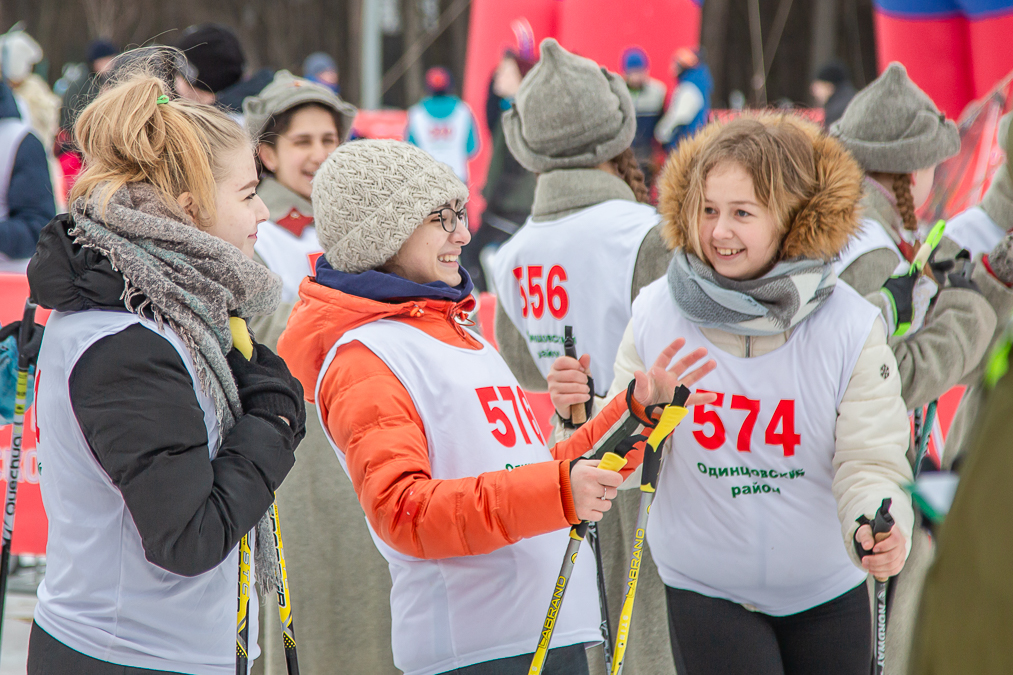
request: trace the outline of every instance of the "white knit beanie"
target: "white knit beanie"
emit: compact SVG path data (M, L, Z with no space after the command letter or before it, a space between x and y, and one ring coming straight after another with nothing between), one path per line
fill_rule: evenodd
M468 195L467 188L448 165L439 162L418 147L396 140L355 140L339 146L317 171L313 180L312 198L316 230L328 262L335 270L358 273L379 267L392 258L412 233L435 208L455 201L466 202Z

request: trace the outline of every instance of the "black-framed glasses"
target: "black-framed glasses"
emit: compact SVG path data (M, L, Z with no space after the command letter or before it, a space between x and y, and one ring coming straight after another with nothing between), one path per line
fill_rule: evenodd
M448 233L452 233L456 231L458 224L462 224L466 229L468 226L468 218L466 206L462 206L460 210L456 211L450 207L444 207L430 213L429 216L438 216L443 230Z

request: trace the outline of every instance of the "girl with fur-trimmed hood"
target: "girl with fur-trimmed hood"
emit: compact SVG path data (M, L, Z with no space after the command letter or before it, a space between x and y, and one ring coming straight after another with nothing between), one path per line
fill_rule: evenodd
M660 179L660 206L666 240L675 253L666 276L647 286L638 297L615 362L614 397L672 335L683 335L691 348L705 347L718 366L705 383L718 400L695 408L692 416L673 435L647 533L652 555L666 587L673 654L679 675L714 672L866 674L870 666L871 622L865 576L889 577L904 567L914 514L902 487L912 476L905 455L909 431L896 364L879 311L837 277L832 262L858 227L856 212L861 193L861 170L840 144L809 123L790 116L764 115L711 125L672 154ZM868 526L859 527L858 517L871 517L888 496L896 523L888 538L874 545ZM549 386L557 410L574 401ZM870 553L860 560L857 548Z

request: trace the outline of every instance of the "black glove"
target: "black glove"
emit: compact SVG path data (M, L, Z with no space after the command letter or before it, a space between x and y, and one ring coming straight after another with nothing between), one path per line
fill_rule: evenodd
M27 340L22 344L20 333L21 321L15 321L0 327L0 343L13 335L17 343L19 362L19 367L36 365L44 333L44 326L33 322L29 331Z
M262 344L254 343L254 353L249 361L234 347L227 355L227 360L237 383L239 397L245 413L257 415L271 421L279 416L287 421L294 436L293 447L299 443L305 435L306 413L302 385L291 374L283 360Z
M913 291L918 279L918 273L906 273L890 277L882 287L881 291L892 305L895 328L893 335L904 335L911 326L913 315Z
M971 254L967 249L963 249L957 255L954 260L954 270L947 275L947 279L951 287L961 288L979 293L981 292L976 283L972 280L972 276L975 264L971 259Z

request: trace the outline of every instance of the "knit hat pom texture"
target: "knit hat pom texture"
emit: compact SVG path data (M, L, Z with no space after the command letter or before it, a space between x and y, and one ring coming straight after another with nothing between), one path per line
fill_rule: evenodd
M434 209L457 200L463 204L468 198L467 188L449 167L415 146L396 140L355 140L339 146L322 165L314 177L312 195L316 230L327 260L334 269L350 273L358 273L380 267L394 256L414 231Z
M502 120L505 139L511 152L520 164L533 173L542 173L557 169L594 167L615 157L631 145L636 129L636 112L625 82L619 75L608 71L589 59L572 54L564 49L554 39L548 38L541 43L541 59L523 79L512 108L504 113Z

